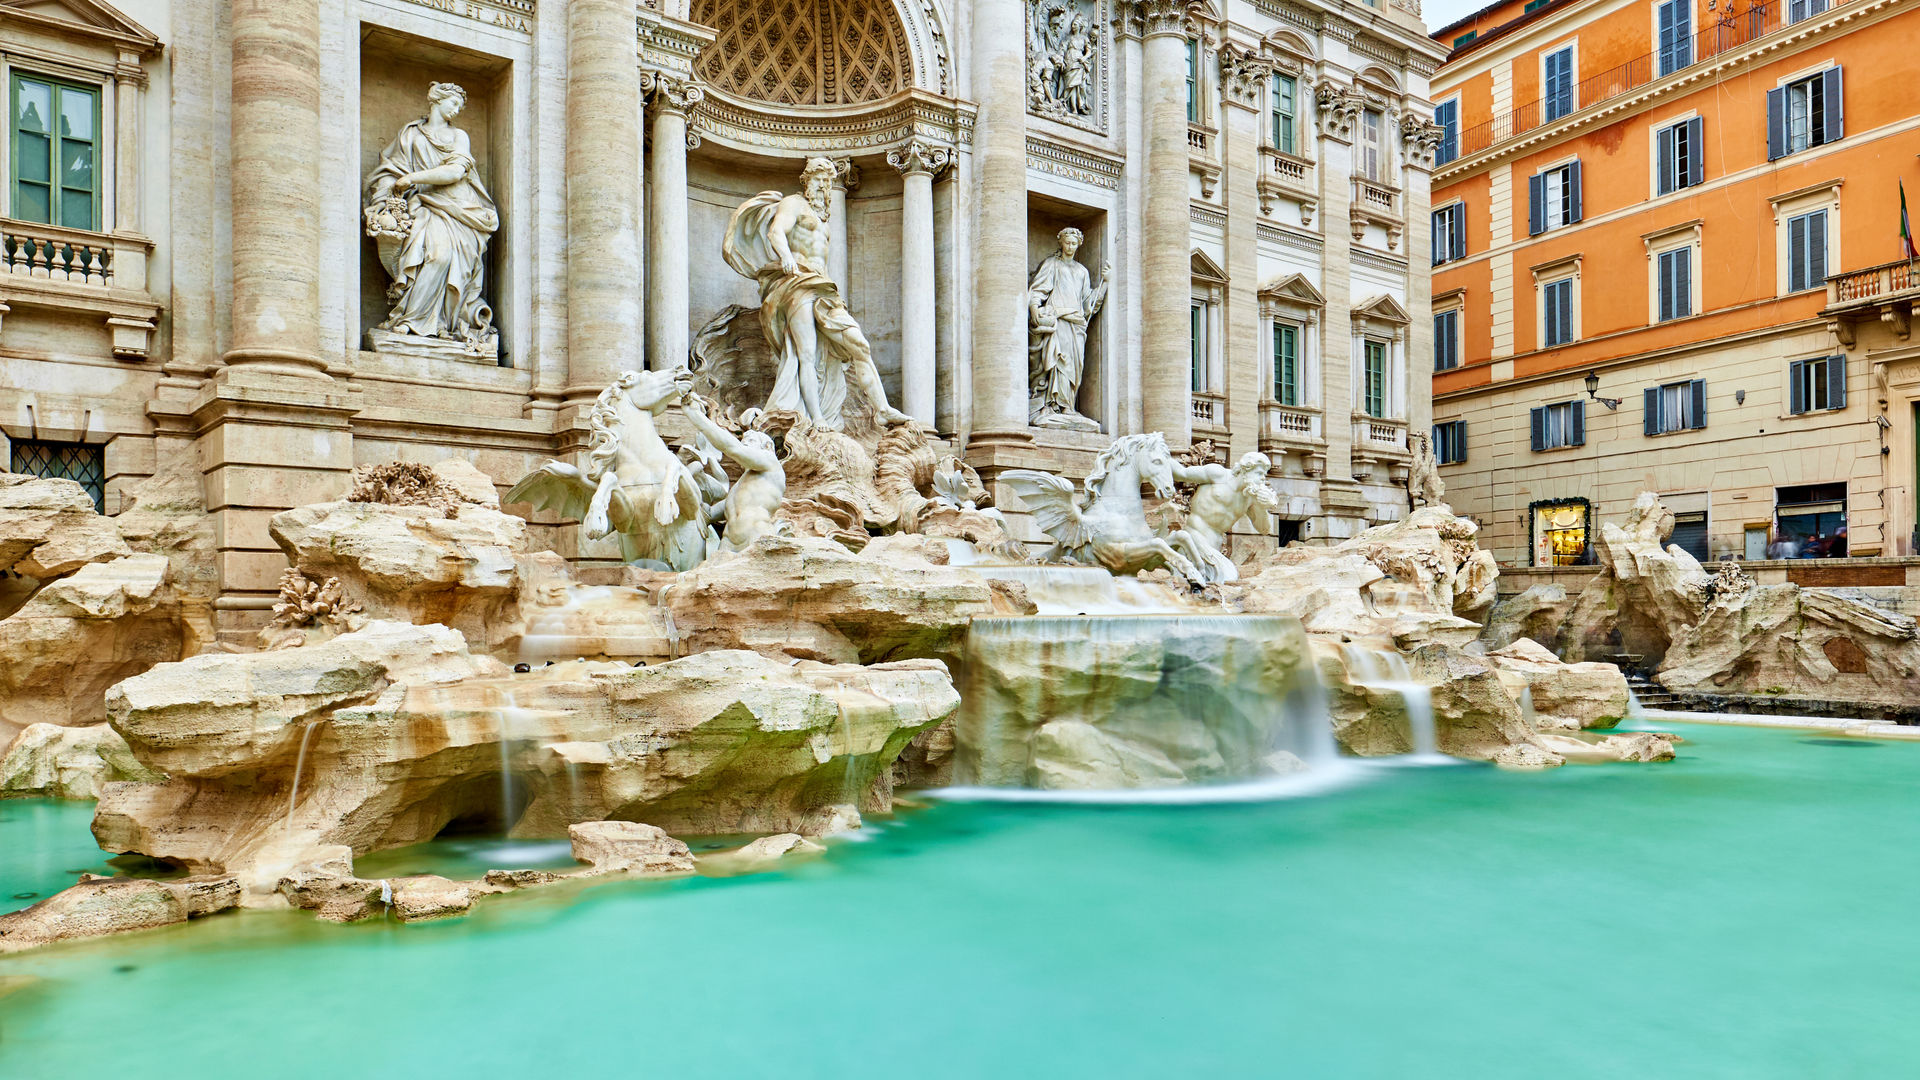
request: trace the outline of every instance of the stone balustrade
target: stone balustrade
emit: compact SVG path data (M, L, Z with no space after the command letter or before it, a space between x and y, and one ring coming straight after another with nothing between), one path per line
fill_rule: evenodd
M7 219L0 222L0 263L8 273L90 285L113 285L113 246L109 237L55 226Z

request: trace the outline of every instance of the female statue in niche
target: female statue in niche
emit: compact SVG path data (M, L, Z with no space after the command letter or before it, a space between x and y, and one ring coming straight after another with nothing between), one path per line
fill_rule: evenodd
M473 356L496 356L498 344L490 307L481 299L484 255L489 239L499 226L498 209L478 176L467 133L451 124L467 103L465 91L454 83L431 84L426 117L407 123L381 154L380 163L367 180L366 232L378 242L381 262L393 279L388 291L391 313L370 336L375 346L395 344L398 336L458 341L458 351Z
M1030 283L1028 295L1030 326L1030 423L1039 426L1098 430L1098 423L1077 412L1076 404L1084 370L1089 322L1098 313L1107 296L1111 274L1111 264L1103 265L1099 283L1095 285L1087 268L1075 258L1084 236L1079 229L1070 227L1057 233L1058 250L1040 263Z

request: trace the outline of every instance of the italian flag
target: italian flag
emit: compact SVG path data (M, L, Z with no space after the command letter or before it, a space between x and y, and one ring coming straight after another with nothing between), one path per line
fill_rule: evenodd
M1910 224L1904 191L1904 183L1902 179L1899 183L1900 199L1900 236L1905 257L1911 262L1920 257L1920 253L1916 249Z

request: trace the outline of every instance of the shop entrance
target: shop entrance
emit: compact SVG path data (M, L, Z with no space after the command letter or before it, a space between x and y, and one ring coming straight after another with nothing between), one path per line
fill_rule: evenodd
M1591 561L1588 540L1591 524L1591 505L1585 498L1533 503L1530 509L1533 562L1535 566L1564 566L1583 565Z

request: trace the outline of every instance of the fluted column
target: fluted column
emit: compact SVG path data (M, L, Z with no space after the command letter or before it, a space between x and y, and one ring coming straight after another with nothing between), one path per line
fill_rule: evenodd
M1224 343L1226 408L1230 453L1234 459L1259 447L1260 427L1259 405L1270 368L1270 352L1262 348L1262 324L1259 316L1257 231L1260 212L1258 185L1261 93L1271 70L1240 50L1223 50L1220 70L1224 120L1222 136L1223 180L1227 219L1224 241L1227 277Z
M643 316L639 291L640 262L638 184L631 173L640 155L640 94L635 14L632 0L572 0L566 6L568 64L567 133L567 329L568 369L565 396L568 402L589 402L624 369L640 366Z
M231 0L231 126L232 334L225 362L324 378L326 362L320 357L318 324L320 245L318 229L319 179L320 23L316 0Z
M1191 441L1191 356L1188 319L1190 285L1190 222L1186 95L1185 3L1180 0L1142 0L1140 7L1145 22L1142 91L1146 115L1146 189L1142 268L1145 281L1142 308L1141 374L1145 429L1164 432L1172 445L1185 446Z
M851 230L847 218L847 200L849 192L857 188L859 183L859 173L851 158L830 158L835 168L835 177L830 189L829 210L829 244L828 267L829 275L839 288L843 299L848 299L850 286L849 271L848 237Z
M646 80L652 103L652 123L649 168L652 190L648 248L655 272L648 277L648 368L665 370L686 363L690 338L689 256L687 187L688 111L705 97L702 90L687 80L662 73L649 73Z
M887 153L888 163L903 173L901 289L902 409L922 424L932 428L935 421L936 338L934 225L932 183L935 175L946 168L951 159L950 149L916 138L903 147Z
M973 275L972 420L967 453L978 462L988 465L994 448L1031 443L1027 420L1027 324L1025 298L1027 280L1026 91L1024 26L1026 16L1022 0L975 0L973 6L971 87L979 105L973 143L978 178L974 194L975 245Z

